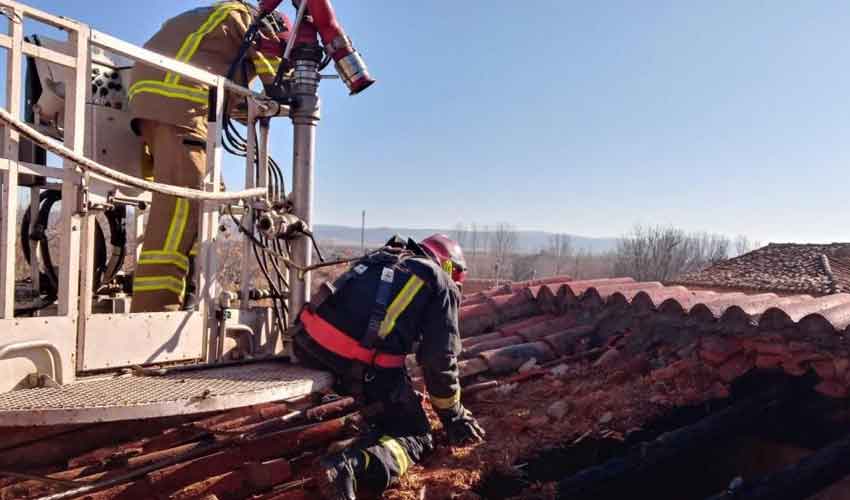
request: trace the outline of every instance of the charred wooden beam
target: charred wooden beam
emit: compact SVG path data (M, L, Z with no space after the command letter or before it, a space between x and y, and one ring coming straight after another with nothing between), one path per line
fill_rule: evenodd
M223 449L238 447L238 451L230 452L242 454L231 457L231 462L235 463L237 458L263 459L286 453L295 453L311 446L317 446L339 438L351 427L362 426L363 422L362 414L377 410L367 407L359 412L335 419L285 430L255 438L229 438L207 444L199 444L186 451L169 453L161 460L150 463L102 480L83 484L78 488L43 497L41 500L63 500L85 495L91 500L112 500L120 498L153 498L153 492L157 491L155 478L160 476L166 479L185 479L167 472L179 469L191 467L195 464L207 464L213 454L223 452L214 458L224 457ZM220 480L227 481L237 481L236 477L225 474ZM156 472L175 466L161 475Z
M639 444L623 456L612 459L600 465L588 468L572 476L562 479L558 486L558 498L574 500L582 499L627 497L638 488L645 496L653 496L653 487L664 488L664 484L658 484L649 478L663 476L661 471L694 453L752 429L782 400L788 397L789 392L772 389L713 414L692 425L686 426L660 436L653 441Z
M709 500L795 500L810 497L850 474L850 435L803 459L796 464L765 476L753 482L745 482L736 488L714 496Z

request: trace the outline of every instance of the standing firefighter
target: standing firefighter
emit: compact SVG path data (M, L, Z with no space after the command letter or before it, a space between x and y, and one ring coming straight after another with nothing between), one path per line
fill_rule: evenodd
M331 285L326 284L302 312L294 343L295 355L306 364L332 371L337 375L340 391L362 398L365 404L379 406L378 416L370 417L370 431L344 451L322 459L323 474L318 478L322 492L330 500L355 500L357 491L380 492L403 475L411 465L420 461L434 447L429 422L421 404L421 397L412 387L404 362L406 354L415 353L422 368L431 403L442 421L451 445L484 439L484 432L470 413L462 406L457 359L461 346L458 328L459 287L465 275L465 262L460 245L443 235L434 235L419 243L393 238L384 248L360 260Z
M207 86L183 78L179 75L136 63L132 71L129 97L134 131L142 137L145 145L146 164L153 164L151 175L157 182L200 189L206 168L206 145L209 90ZM199 203L154 193L144 237L143 249L135 271L132 312L160 311L183 305L190 265L190 257L198 233ZM166 21L158 32L145 44L146 48L219 75L227 75L238 56L245 36L256 14L256 9L241 1L223 1L210 6L193 9ZM267 85L273 81L281 59L267 55L251 46L230 78L245 86L257 76ZM283 15L276 12L266 17L261 26L258 45L263 47L279 46L288 35L290 21Z

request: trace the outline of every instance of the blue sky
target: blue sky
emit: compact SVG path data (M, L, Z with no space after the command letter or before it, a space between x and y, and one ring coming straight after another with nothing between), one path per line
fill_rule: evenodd
M459 222L489 224L505 221L522 228L569 232L590 236L618 236L637 223L671 224L690 230L747 235L759 241L838 241L850 239L844 217L850 149L850 112L847 37L850 26L850 4L845 2L741 1L690 2L448 1L335 1L338 14L379 82L360 96L349 97L338 81L323 83L324 115L319 129L316 222L359 225L361 209L367 210L369 226L449 227ZM166 0L108 2L88 0L29 0L31 5L80 20L129 41L143 43L167 17L203 2ZM272 125L275 156L288 164L292 129L282 120ZM238 163L229 161L227 179L234 188L241 177Z

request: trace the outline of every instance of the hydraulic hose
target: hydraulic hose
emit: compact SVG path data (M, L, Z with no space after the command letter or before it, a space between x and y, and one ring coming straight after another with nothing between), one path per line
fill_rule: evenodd
M32 224L29 210L24 213L21 221L20 238L22 251L27 263L31 263L32 256L30 251L29 242L35 236L40 242L40 256L46 272L40 273L41 291L46 297L45 301L49 304L56 300L58 287L58 277L55 270L46 233L46 229L50 222L50 214L55 203L61 200L61 192L56 190L49 190L41 193L39 210L35 225L36 229L31 230ZM122 223L120 214L107 212L106 216L110 230L110 242L113 247L113 253L108 266L105 236L100 223L96 220L95 233L94 283L96 289L103 283L111 280L123 264L126 253L126 229Z

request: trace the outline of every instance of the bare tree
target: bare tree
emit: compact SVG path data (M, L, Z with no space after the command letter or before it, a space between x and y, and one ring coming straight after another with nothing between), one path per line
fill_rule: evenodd
M585 254L586 250L582 249L574 253L572 276L575 279L579 279L583 277L583 266Z
M470 274L474 274L478 271L477 266L478 254L480 242L480 236L477 224L473 222L470 227L469 238L469 255L468 262Z
M483 250L484 253L490 251L491 243L490 244L492 234L488 225L483 225L480 229L480 237L479 248Z
M455 227L452 232L452 238L463 248L467 247L469 236L469 231L466 225L460 222L455 225Z
M511 271L512 279L516 281L532 280L538 277L540 273L539 269L542 259L543 253L529 255L515 256L512 261Z
M638 225L632 231L619 240L615 254L614 272L622 276L630 276L640 281L653 280L669 280L679 274L698 270L726 259L731 245L728 238L721 235L706 233L686 233L680 229L662 226L652 226L646 227Z
M507 266L509 257L514 253L518 242L518 236L516 230L512 225L505 223L500 223L492 233L491 252L495 258L497 266L496 279L498 280L505 271Z
M557 233L550 236L549 247L549 252L554 259L554 274L559 275L566 260L570 258L572 251L572 241L569 235L561 233Z
M753 250L754 248L748 237L745 235L738 235L736 238L734 243L735 247L736 256L740 256Z

